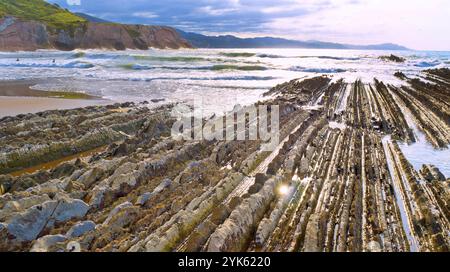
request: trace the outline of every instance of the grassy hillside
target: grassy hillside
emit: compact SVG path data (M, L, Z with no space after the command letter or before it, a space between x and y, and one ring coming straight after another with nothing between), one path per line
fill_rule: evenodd
M85 19L57 6L48 3L43 0L0 0L0 17L7 15L13 16L21 19L37 21L41 22L52 28L61 29L70 29L86 21Z

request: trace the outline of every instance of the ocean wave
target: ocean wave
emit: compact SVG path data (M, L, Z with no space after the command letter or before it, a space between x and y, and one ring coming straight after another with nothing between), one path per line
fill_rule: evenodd
M149 70L154 68L149 66L137 64L122 64L118 66L120 67L127 70Z
M84 52L78 52L74 54L70 57L75 59L79 58L82 58L86 56L86 53Z
M356 61L354 60L359 60L362 58L356 57L343 57L325 56L300 56L297 58L316 58L321 59L338 60L349 60Z
M294 71L300 72L317 73L342 73L347 71L347 70L339 68L308 68L296 66L289 69L289 70Z
M260 54L256 56L260 58L299 58L303 59L312 58L322 59L339 60L349 60L354 61L362 59L359 57L343 57L325 56L285 56L269 54Z
M84 56L84 58L96 60L113 60L123 58L129 56L111 54L101 53L96 53L92 54L90 53L86 53Z
M271 88L269 87L265 87L257 86L253 87L249 86L243 86L225 85L216 85L197 83L195 83L190 84L186 84L192 86L208 88L217 89L236 89L255 90L266 90L266 91Z
M322 59L340 60L349 60L354 61L359 60L362 58L356 57L340 57L324 56L317 56L317 58Z
M240 52L239 52L221 52L219 55L227 57L253 57L257 54L254 53Z
M92 64L87 62L83 62L75 61L77 62L72 62L64 64L52 63L47 64L43 63L12 63L8 64L4 63L0 63L0 67L8 67L15 68L13 67L22 68L76 68L87 69L95 67L96 66Z
M199 81L266 81L278 79L277 77L267 76L227 76L219 77L221 76L216 77L212 76L213 77L197 77L193 76L181 77L172 77L165 77L143 78L120 78L110 79L108 80L121 81L131 81L142 82L161 81L165 80L172 81L180 81L184 80ZM90 75L89 78L98 78L95 75ZM106 79L104 78L100 78L98 79Z
M435 60L430 62L424 61L422 61L415 64L414 66L419 67L425 68L439 66L437 65L442 64L437 60Z
M95 65L91 63L87 62L72 62L70 63L65 65L65 68L84 68L86 69L95 67Z
M164 62L180 62L184 63L203 62L208 62L229 63L237 63L241 62L239 60L231 59L218 58L200 57L196 57L188 56L190 57L176 56L170 57L156 56L135 55L131 56L128 56L137 61L143 61Z
M183 80L202 81L258 81L256 80L264 81L277 79L276 77L272 77L268 76L267 77L257 76L228 76L224 77L160 77L143 79L143 81L147 81L148 82L158 80Z
M163 61L176 62L193 62L204 61L207 59L200 57L191 57L175 56L171 57L153 56L138 55L137 55L130 56L136 60L143 60L154 61L158 61L165 62Z
M154 69L175 70L203 70L220 71L227 70L250 71L260 71L267 70L267 68L263 66L253 65L246 65L242 66L236 65L224 65L202 66L198 67L180 66L153 66L138 64L123 64L118 67L129 70L150 70Z
M262 58L290 58L286 56L285 56L270 54L261 54L257 55L257 57Z
M249 71L258 71L267 70L268 68L263 66L255 65L247 65L243 66L233 65L215 65L210 68L210 69L214 71L229 70Z
M227 77L214 77L209 79L212 80L241 80L245 81L262 80L260 81L273 80L278 79L277 77L267 76L231 76Z
M136 71L143 70L152 70L156 69L169 70L210 70L213 68L209 67L203 67L175 66L154 66L139 64L122 64L118 66L120 67L127 70L138 70Z

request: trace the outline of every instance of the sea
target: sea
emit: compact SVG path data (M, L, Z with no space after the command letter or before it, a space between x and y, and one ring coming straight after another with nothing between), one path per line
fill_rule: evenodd
M293 79L309 77L321 74L326 74L336 79L344 78L349 82L359 79L369 83L375 78L394 84L402 84L393 74L399 70L409 76L419 76L422 70L431 68L450 67L450 52L400 51L391 52L386 51L289 49L208 49L162 50L151 49L147 51L137 51L133 50L121 51L87 50L66 52L44 50L33 52L0 53L0 80L41 80L32 88L40 90L69 91L83 92L115 101L146 101L164 99L167 103L203 98L205 107L214 112L229 111L237 104L249 104L261 99L263 94L276 85ZM378 57L393 54L406 58L406 63L385 62Z

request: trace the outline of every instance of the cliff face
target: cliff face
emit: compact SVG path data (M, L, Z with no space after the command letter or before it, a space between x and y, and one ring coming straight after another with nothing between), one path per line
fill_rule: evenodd
M5 51L11 51L26 50L24 51L34 50L42 48L50 48L49 37L45 26L39 23L26 21L18 21L10 17L0 19L0 50Z
M87 22L74 29L62 30L49 29L46 25L33 21L25 21L10 17L5 17L0 19L0 51L30 51L40 49L48 49L71 50L79 48L82 49L114 49L118 50L133 49L140 49L144 50L150 47L159 48L169 48L173 49L184 48L191 48L192 46L178 34L176 30L170 27L135 25L127 25L107 23L99 23Z

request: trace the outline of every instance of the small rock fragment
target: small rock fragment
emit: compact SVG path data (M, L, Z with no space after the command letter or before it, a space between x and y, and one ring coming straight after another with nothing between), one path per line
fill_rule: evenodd
M125 202L115 207L109 214L107 218L104 222L103 225L108 225L112 218L122 210L128 207L134 206L129 202Z
M62 235L48 235L42 237L35 241L30 251L33 252L49 252L51 247L57 244L57 243L64 242L67 238L66 236Z
M96 226L96 224L92 221L86 221L78 223L71 228L66 234L67 237L71 237L74 238L79 237L90 231L94 230Z
M146 192L148 193L145 193L138 197L138 198L135 203L135 205L137 205L142 206L146 204L144 203L147 203L153 195L154 194L150 192Z

